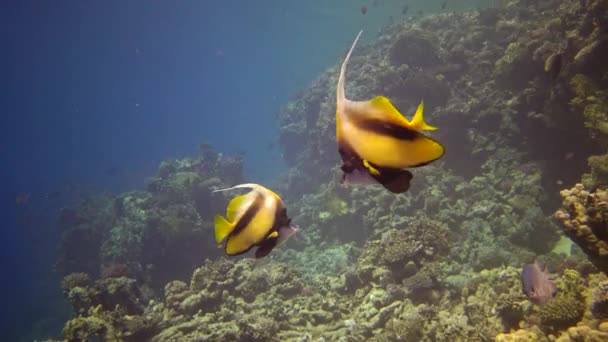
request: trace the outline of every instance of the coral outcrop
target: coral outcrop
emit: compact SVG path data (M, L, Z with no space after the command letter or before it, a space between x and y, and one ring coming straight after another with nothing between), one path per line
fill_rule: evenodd
M202 146L199 159L186 159L162 162L159 167L158 176L147 180L147 190L130 192L116 196L107 194L87 198L75 209L64 209L59 221L62 237L57 268L62 275L82 271L94 278L119 275L140 279L159 291L171 280L187 278L202 258L221 255L209 237L212 230L212 221L202 219L223 211L222 203L226 201L225 195L212 194L213 189L242 183L242 161L238 158L218 154L207 146Z
M608 271L608 190L598 189L593 192L586 190L582 184L577 184L571 189L562 190L563 207L555 213L555 216L561 223L565 233L583 249L589 256L594 265L605 272Z

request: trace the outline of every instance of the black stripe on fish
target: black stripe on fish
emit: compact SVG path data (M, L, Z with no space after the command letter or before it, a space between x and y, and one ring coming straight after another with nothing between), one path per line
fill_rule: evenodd
M355 125L359 128L365 130L381 135L388 136L400 140L408 140L412 141L420 137L422 135L416 131L402 126L379 120L362 120L360 121L355 121Z
M262 206L263 196L257 194L252 203L247 209L237 223L234 229L230 234L232 236L236 236L247 227L258 212Z

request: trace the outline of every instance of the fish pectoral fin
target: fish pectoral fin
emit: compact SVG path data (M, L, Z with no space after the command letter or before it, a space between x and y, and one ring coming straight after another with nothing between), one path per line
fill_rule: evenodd
M363 160L363 164L365 168L369 171L370 175L374 176L378 176L380 175L380 171L370 164L367 160Z
M218 244L222 242L232 231L234 229L234 225L230 223L230 222L220 215L216 215L214 221L214 227L215 239Z
M379 175L372 175L373 178L385 188L390 191L397 194L402 193L408 191L410 186L410 182L413 177L412 173L406 170L385 168L379 168Z
M278 241L278 232L274 231L276 232L271 233L262 243L261 242L258 248L255 252L255 258L260 258L264 257L270 253L276 246Z
M423 101L421 101L410 123L412 128L418 131L422 130L431 131L437 130L437 127L432 126L427 124L424 120L423 115L424 104Z

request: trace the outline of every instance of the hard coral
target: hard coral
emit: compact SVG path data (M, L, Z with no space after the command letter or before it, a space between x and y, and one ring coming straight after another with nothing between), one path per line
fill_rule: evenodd
M582 318L584 311L584 306L582 302L575 298L563 296L559 296L541 308L539 314L542 324L556 330L566 328L575 324Z
M61 287L65 293L68 293L72 288L77 287L85 287L90 285L90 278L88 274L80 272L81 273L71 273L67 275L63 278L61 283Z
M412 67L424 67L437 64L439 61L439 55L438 50L432 41L433 37L426 32L415 30L403 32L389 50L389 58L394 65L399 65L406 64Z
M555 213L555 216L562 225L565 234L580 246L590 258L594 265L605 272L608 271L608 190L597 189L593 193L586 190L582 184L576 184L573 188L560 191L563 201L562 208Z
M582 176L582 184L588 189L595 189L595 188L608 186L608 154L594 156L588 157L588 162L591 172Z

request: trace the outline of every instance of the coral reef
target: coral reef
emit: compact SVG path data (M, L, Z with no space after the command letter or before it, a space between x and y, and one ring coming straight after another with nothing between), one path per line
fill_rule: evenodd
M77 209L64 209L59 222L63 237L57 267L65 277L62 286L76 316L65 324L65 340L186 341L402 341L600 341L608 338L607 226L608 70L605 63L608 1L511 0L477 12L445 13L396 22L381 30L375 42L352 55L347 93L354 100L386 94L407 117L422 99L426 104L428 122L441 128L432 135L446 145L448 153L440 162L415 170L410 192L397 197L378 187L349 187L339 184L338 158L334 138L336 67L331 68L293 98L279 113L280 145L289 168L276 185L303 231L265 260L222 259L210 236L213 214L223 211L224 194L214 194L209 190L242 182L240 159L221 155L204 145L199 158L162 162L157 177L149 180L147 190L117 195L105 194L85 199ZM521 266L536 259L547 263L558 288L558 295L544 306L534 305L522 294L520 280ZM559 53L562 68L553 76L543 71L546 59ZM559 227L576 245L565 250L555 247L561 239ZM559 203L558 191L562 190L562 208L552 215Z
M224 210L221 203L225 202L224 194L212 194L211 190L220 187L228 187L242 182L242 160L216 153L208 146L203 146L200 158L165 161L160 164L157 177L147 180L147 190L129 192L115 196L107 194L87 198L75 209L64 209L58 222L62 235L57 266L59 273L65 275L76 272L84 272L95 278L102 277L125 276L140 279L159 291L171 280L187 278L199 262L206 257L218 256L222 253L214 247L213 240L209 238L213 221L202 220Z
M567 269L557 277L561 295L545 306L534 306L520 293L519 270L512 267L484 270L478 273L457 273L448 266L428 264L401 283L370 280L349 283L354 288L345 292L334 286L343 275L328 276L312 280L291 269L289 265L275 261L237 260L220 259L206 261L204 265L194 271L189 285L179 280L166 284L164 301L147 299L134 280L126 278L108 278L88 285L80 275L70 275L65 278L66 289L72 287L69 296L77 289L88 296L89 301L73 302L78 308L76 317L66 323L63 337L70 342L95 337L105 340L130 341L235 340L260 341L295 341L323 339L329 341L383 341L406 340L430 341L482 340L517 341L548 341L549 335L605 337L607 325L605 319L608 296L608 279L604 273L590 274L587 282L575 271ZM368 259L362 256L353 268L360 269ZM370 274L383 273L383 266L376 265ZM516 328L524 328L511 333L501 333Z

